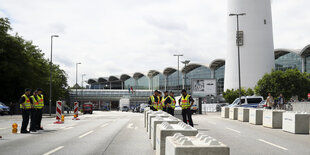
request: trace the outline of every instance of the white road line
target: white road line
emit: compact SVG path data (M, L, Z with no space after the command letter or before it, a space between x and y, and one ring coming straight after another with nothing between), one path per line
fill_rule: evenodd
M95 131L92 130L78 137L81 138L82 138L88 135L89 134L90 134Z
M101 125L102 128L108 125L108 123L104 123L106 124Z
M75 128L71 126L71 127L64 128L64 130L68 130L73 128Z
M7 128L0 128L0 130L9 129Z
M230 128L226 127L226 129L233 131L240 134L241 132L237 130Z
M64 146L60 146L48 152L43 154L44 155L49 155L56 152L57 151L64 148Z
M129 123L131 124L128 124L127 128L134 128L133 125L133 123Z
M265 143L273 146L284 150L289 150L287 148L274 144L270 142L266 141L262 139L257 139L257 140Z

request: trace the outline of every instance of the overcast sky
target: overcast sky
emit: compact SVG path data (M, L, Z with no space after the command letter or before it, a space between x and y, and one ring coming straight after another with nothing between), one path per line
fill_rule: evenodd
M75 83L75 63L80 61L79 70L79 85L81 81L81 73L87 74L86 78L94 78L125 73L132 73L137 71L145 72L153 68L161 71L168 66L176 66L177 61L173 53L184 53L182 60L187 59L197 63L208 64L214 59L225 58L226 42L226 25L227 11L226 0L0 0L0 16L9 18L13 29L13 33L17 32L27 40L32 40L45 54L48 59L50 55L50 35L57 34L61 36L54 39L53 54L53 61L67 72L70 86ZM285 48L300 49L310 43L310 0L273 0L272 5L275 48Z

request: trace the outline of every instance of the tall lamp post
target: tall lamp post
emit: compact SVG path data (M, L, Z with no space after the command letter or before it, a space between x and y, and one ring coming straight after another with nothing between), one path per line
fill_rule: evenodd
M231 16L236 16L237 22L237 27L236 38L236 42L238 49L237 47L238 51L238 69L239 85L239 99L241 105L241 76L240 71L241 73L240 68L240 46L244 45L243 44L243 33L240 32L239 27L239 16L243 16L247 14L246 13L242 13L236 14L231 13L231 14L228 15Z
M83 80L85 75L86 77L86 74L82 74L82 80L81 84L82 90L82 99L84 99L83 94L83 88L84 90L83 85L84 81Z
M78 79L78 65L82 63L81 62L77 62L79 63L76 63L76 86L75 84L76 88L76 102L77 100L77 91L78 81L77 83Z
M190 62L190 60L186 60L185 61L181 61L185 66L186 69L187 64L191 63ZM186 71L184 74L184 89L186 89Z
M178 95L180 93L179 88L179 57L184 55L182 54L175 54L172 56L177 56L178 70L178 87L177 85Z
M51 109L52 95L52 56L53 42L53 38L55 37L59 37L59 35L51 35L51 49L50 64L50 79L49 83L50 81L50 85L49 100L49 114L51 117Z

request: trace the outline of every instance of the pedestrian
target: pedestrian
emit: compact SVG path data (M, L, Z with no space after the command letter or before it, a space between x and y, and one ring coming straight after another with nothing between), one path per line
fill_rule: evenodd
M25 93L23 94L19 100L20 108L22 112L22 121L21 132L22 134L26 133L30 133L31 132L27 131L27 127L29 122L29 118L31 107L31 103L29 97L30 97L31 89L27 88L26 90L25 88Z
M187 93L185 89L184 88L181 92L182 94L181 98L179 100L179 104L180 104L182 108L182 112L183 122L187 124L187 120L189 124L190 125L193 127L194 127L193 123L192 118L191 106L193 105L194 101L192 97L188 94Z
M274 100L271 94L272 93L268 93L268 96L266 100L267 109L272 109L272 108L274 104Z
M162 93L161 91L158 91L158 96L159 100L158 103L157 110L163 110L163 106L164 108L163 103L163 99L162 95L161 97Z
M175 103L176 103L174 96L174 93L172 92L170 92L170 94L166 100L165 99L166 110L167 108L167 113L172 114L170 115L174 116Z
M37 90L37 95L38 103L39 103L37 107L37 119L36 126L36 130L43 130L43 127L41 125L42 118L44 105L44 97L42 93L43 93L43 89L39 88Z
M161 104L163 108L163 111L168 112L167 109L167 103L166 105L167 102L165 101L170 100L168 93L168 91L166 91L165 90L163 99L161 103ZM170 102L169 101L169 103L170 103Z
M278 104L280 109L284 109L285 99L282 93L281 92L278 98Z
M156 111L157 111L158 101L159 101L158 94L158 90L155 90L154 93L154 95L150 96L149 99L148 103L151 110Z
M30 132L37 132L36 127L37 121L38 123L37 119L38 117L37 110L39 103L37 97L37 91L34 91L32 96L30 96L31 106L30 117L31 115L30 128Z

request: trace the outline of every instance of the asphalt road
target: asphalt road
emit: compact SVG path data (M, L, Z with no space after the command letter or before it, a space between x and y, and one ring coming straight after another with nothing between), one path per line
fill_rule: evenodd
M124 154L131 155L142 154L140 155L149 154L155 154L155 151L151 149L151 144L147 137L143 128L143 119L142 114L122 112L96 112L92 115L84 115L80 116L80 120L72 120L72 116L65 117L65 124L52 124L55 122L55 118L44 118L42 123L45 130L29 134L11 134L11 126L15 121L19 126L21 123L21 116L4 116L0 117L0 134L3 138L0 141L0 154L7 155L40 155L59 154L63 155L72 154L78 155L101 154L105 154L109 155L114 154Z
M65 117L65 124L53 124L56 118L43 118L43 125L45 130L37 133L25 134L11 134L11 125L15 122L21 125L21 116L0 116L0 134L3 138L0 141L0 155L19 155L21 154L26 155L73 154L78 155L101 154L112 155L116 154L135 155L150 155L156 153L151 147L151 143L143 126L143 114L127 112L103 112L95 111L93 115L82 115L78 121L71 120L72 116ZM210 113L206 115L194 115L193 118L196 127L200 133L205 133L229 146L232 155L285 155L289 154L296 155L306 155L310 154L310 135L297 135L285 132L280 129L272 129L232 120L221 118L219 113Z

